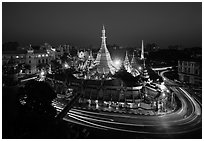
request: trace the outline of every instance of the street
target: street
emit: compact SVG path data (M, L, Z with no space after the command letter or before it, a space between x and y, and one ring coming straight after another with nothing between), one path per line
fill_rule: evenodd
M92 111L88 111L84 109L80 109L72 108L63 119L67 121L86 126L99 129L106 130L113 130L129 132L135 133L152 134L179 134L191 132L202 128L202 124L201 104L196 101L190 94L181 87L180 87L175 83L168 79L164 77L162 71L161 75L164 79L165 85L169 88L171 88L181 102L181 107L173 112L166 114L158 116L135 115L129 114L123 114L111 112L104 112L102 111L98 112Z

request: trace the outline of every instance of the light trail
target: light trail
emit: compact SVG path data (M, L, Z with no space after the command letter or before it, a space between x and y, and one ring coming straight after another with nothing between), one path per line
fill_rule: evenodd
M125 115L117 113L113 113L97 112L88 111L81 109L72 108L64 119L67 121L74 122L78 124L84 125L95 128L106 129L129 132L135 133L154 134L177 134L186 133L197 130L202 128L201 124L202 120L201 113L201 108L199 104L195 99L190 96L190 94L173 82L163 76L164 71L160 73L162 77L165 78L165 83L172 85L176 87L169 87L174 91L181 103L181 108L180 108L173 112L165 115L160 116L156 116L132 115ZM78 122L74 121L77 120Z
M181 92L182 90L184 94L185 93L187 97L192 101L190 102L193 102L195 109L197 115L201 115L201 111L199 105L189 94L189 93L184 90L185 89L180 88ZM198 109L198 107L199 107L199 108Z
M84 116L80 116L76 114L68 113L68 115L70 115L80 117L80 118L89 120L94 121L103 122L113 124L127 125L136 126L143 126L141 127L146 126L156 126L154 125L140 124L132 124L128 123L116 122L112 121L102 120L91 118L86 117Z
M105 118L93 116L85 114L75 111L72 111L67 114L73 113L82 115L94 118L100 119L101 120L114 121L113 119Z
M97 127L98 126L94 126L87 124L85 124L81 122L75 121L71 119L67 118L63 118L63 120L77 124L89 127L94 128L101 129L102 130L106 130L108 129ZM72 117L74 119L79 120L80 120L80 119L73 116L69 116ZM81 121L83 121L82 119Z
M75 111L83 112L89 114L101 115L106 116L113 116L114 117L116 115L118 116L118 114L112 114L106 113L98 113L89 111L81 110L73 108L69 111L77 110ZM136 119L139 117L135 116L130 116L124 115L120 115L120 117L127 118L131 118Z
M114 130L127 132L138 133L148 133L151 134L149 133L154 134L161 134L159 133L146 132L142 131L136 131L124 129L117 128L106 126L101 125L86 121L87 120L83 120L70 115L69 116L71 117L78 120L95 126L92 127L97 128L99 127L102 128ZM80 122L79 124L81 124Z

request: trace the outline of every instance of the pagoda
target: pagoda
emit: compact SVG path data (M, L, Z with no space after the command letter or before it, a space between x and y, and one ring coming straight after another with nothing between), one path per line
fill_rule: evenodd
M139 65L136 60L134 53L133 51L133 56L131 62L131 66L132 70L131 68L131 74L134 76L138 76L140 74L138 70Z
M127 72L131 73L131 67L127 53L127 50L126 53L125 59L123 63L124 67L127 71Z
M144 81L148 81L150 77L147 70L145 63L144 52L144 48L143 41L142 39L142 44L141 57L140 59L143 61L143 69L141 77L142 77Z
M84 69L86 69L87 67L88 70L92 68L93 68L94 63L94 59L92 53L92 51L90 51L88 58L85 62L84 65Z
M112 73L110 74L115 74L116 70L115 66L114 66L109 52L106 46L106 44L105 29L103 25L102 34L102 38L101 36L102 40L101 47L97 55L96 59L94 63L98 73L101 74L107 74Z

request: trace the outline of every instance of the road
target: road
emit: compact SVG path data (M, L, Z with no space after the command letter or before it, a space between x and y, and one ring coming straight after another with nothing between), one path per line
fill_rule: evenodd
M188 133L202 129L202 119L201 108L202 104L188 93L185 89L181 87L172 81L164 77L163 75L165 72L164 70L161 74L167 87L172 89L180 101L181 103L181 107L176 109L174 112L167 114L157 116L135 115L119 113L107 112L103 112L89 111L85 109L80 109L72 108L63 119L66 121L74 123L93 128L104 130L113 130L125 132L136 133L148 134L167 135L167 136L172 135Z

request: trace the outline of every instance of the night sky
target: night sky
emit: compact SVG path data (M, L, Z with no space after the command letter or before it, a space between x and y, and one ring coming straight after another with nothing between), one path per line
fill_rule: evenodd
M107 44L115 44L126 47L129 46L133 47L137 46L141 46L141 40L143 39L145 44L155 42L162 48L166 48L170 45L182 45L184 49L186 47L202 46L202 2L188 3L160 3L156 2L152 3L140 3L136 2L130 3L98 3L100 2L92 3L89 2L83 3L35 3L28 2L28 3L17 2L19 3L4 2L2 5L2 29L3 31L2 36L3 42L13 41L17 41L22 45L34 44L35 45L42 44L46 41L52 45L57 45L66 43L81 47L91 46L95 48L99 48L101 43L101 31L103 23L106 29Z

